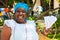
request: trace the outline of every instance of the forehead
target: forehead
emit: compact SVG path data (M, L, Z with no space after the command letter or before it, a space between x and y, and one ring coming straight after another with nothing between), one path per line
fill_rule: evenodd
M26 11L22 8L17 8L16 12L17 11Z

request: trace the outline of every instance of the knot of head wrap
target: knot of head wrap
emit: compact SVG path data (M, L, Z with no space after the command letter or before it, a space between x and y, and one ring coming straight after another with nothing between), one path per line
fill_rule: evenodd
M29 8L27 4L21 2L17 3L14 7L14 11L15 13L18 8L23 8L27 13L29 9Z

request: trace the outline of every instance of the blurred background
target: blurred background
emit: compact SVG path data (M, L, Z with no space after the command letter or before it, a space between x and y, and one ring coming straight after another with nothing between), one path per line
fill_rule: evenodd
M14 8L13 8L16 3L21 2L27 3L29 7L28 20L35 20L36 24L37 27L38 25L38 27L41 33L42 31L43 33L44 27L44 16L49 16L53 15L53 16L57 17L57 21L52 25L50 33L46 36L52 40L60 40L60 0L0 0L0 34L1 36L1 32L3 28L4 20L10 19L14 19Z

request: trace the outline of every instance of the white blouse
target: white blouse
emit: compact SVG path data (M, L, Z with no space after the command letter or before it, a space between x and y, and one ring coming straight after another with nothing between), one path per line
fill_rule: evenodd
M4 24L5 24L9 27L11 28L11 35L10 40L38 40L38 35L36 31L36 26L34 22L34 21L27 20L27 23L25 24L20 24L16 23L13 19L9 20L5 20Z

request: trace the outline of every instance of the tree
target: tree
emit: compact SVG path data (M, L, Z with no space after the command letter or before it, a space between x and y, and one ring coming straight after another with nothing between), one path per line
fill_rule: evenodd
M3 0L0 0L0 2L4 7L8 6L5 4L5 0L3 3Z
M17 2L15 3L20 2L24 2L28 4L30 6L34 6L36 2L36 0L35 0L34 5L32 0L0 0L0 1L4 6L8 7L8 5L13 6L14 2Z
M56 0L59 2L60 4L60 0Z

